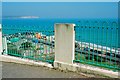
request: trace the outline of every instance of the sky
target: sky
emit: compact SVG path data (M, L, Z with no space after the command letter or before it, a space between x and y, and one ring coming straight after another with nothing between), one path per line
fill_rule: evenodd
M120 1L120 0L1 0L4 2L116 2Z
M118 16L118 3L116 2L4 2L8 0L6 0L2 3L2 12L3 16L38 16L42 18L117 18Z

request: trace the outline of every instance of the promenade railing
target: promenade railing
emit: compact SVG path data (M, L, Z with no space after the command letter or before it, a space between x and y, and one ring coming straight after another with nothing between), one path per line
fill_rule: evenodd
M120 45L118 45L119 41L118 30L118 23L116 22L109 22L109 23L104 21L102 22L96 21L92 22L88 21L79 21L79 25L78 23L75 27L75 40L76 38L75 47L75 58L74 62L86 64L88 64L101 67L114 70L120 70L120 53L119 51Z
M18 25L20 26L14 25L2 25L3 43L3 54L4 54L17 57L29 59L36 61L42 61L46 62L53 63L54 59L54 31L51 29L50 28L46 29L44 27L44 29L38 26L28 26Z
M74 62L79 64L79 63L97 66L104 68L105 68L116 71L120 70L120 50L119 52L120 45L118 45L119 43L119 35L118 37L119 30L118 23L116 22L108 22L110 23L103 21L92 21L94 22L86 21L79 21L79 24L76 24L75 29L75 57ZM3 55L7 55L14 56L22 58L30 59L36 61L42 61L46 62L53 63L55 58L55 42L54 31L53 26L48 28L48 27L34 26L15 25L2 25L3 40Z

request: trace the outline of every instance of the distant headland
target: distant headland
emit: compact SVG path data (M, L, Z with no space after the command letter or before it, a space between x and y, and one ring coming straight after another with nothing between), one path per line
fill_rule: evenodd
M41 17L38 16L4 16L1 18L6 19L20 19L18 18L23 19L37 19Z
M27 19L30 18L41 18L38 16L20 16L22 17L18 17L21 18Z

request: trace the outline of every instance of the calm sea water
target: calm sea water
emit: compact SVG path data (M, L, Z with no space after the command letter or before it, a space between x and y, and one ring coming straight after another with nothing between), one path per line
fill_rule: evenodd
M15 29L24 30L30 30L30 31L32 30L37 32L45 30L54 30L54 24L57 23L73 23L77 25L75 26L81 25L79 26L84 26L82 27L78 27L75 28L76 34L76 40L80 41L93 43L104 46L113 47L119 47L118 44L118 32L117 28L118 26L110 24L115 21L116 22L118 21L115 19L3 19L2 21L3 27L2 25L3 29L3 34L11 34L19 32L21 32ZM107 21L108 25L106 24L103 25L105 26L102 26L102 23L103 21ZM96 24L92 24L96 21L100 22L99 24L95 23ZM45 35L50 34L48 33L44 33ZM96 26L95 27L95 28L92 27ZM102 28L103 27L104 27L104 29ZM108 26L108 30L107 28ZM87 22L88 21L90 22ZM9 30L6 30L7 29Z

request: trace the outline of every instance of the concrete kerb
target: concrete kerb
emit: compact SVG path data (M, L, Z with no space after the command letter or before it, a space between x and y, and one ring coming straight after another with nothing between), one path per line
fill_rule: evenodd
M20 58L7 55L0 55L1 61L2 62L10 62L24 64L37 66L41 66L51 68L53 68L52 64L47 63L43 62L36 62L32 60L26 59L24 59Z
M47 68L57 69L65 71L70 71L78 73L93 74L97 75L110 77L114 78L118 78L118 72L115 72L107 70L92 66L90 66L82 64L76 65L78 64L69 64L61 62L57 62L57 61L54 62L54 66L51 65L51 64L43 62L36 62L32 60L24 59L19 58L7 55L1 55L0 58L2 58L1 61L4 62L10 62L22 64L29 65L38 66L49 67Z
M71 71L75 72L80 73L93 74L103 76L105 77L118 78L118 72L113 72L112 70L108 70L97 67L86 65L82 64L78 64L80 65L73 63L75 64L69 64L61 62L55 61L54 64L54 68L55 68L66 71Z

